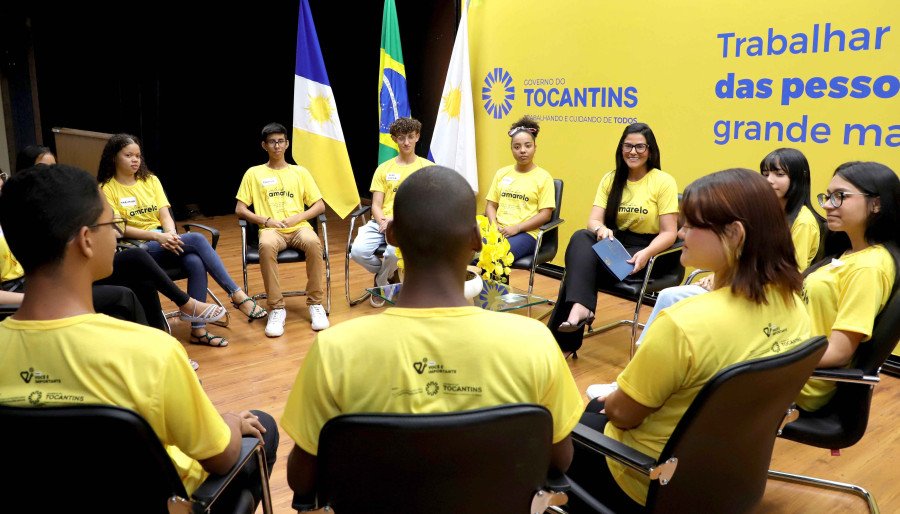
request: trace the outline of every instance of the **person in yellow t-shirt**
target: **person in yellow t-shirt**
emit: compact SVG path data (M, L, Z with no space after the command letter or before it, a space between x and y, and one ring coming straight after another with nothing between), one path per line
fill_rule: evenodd
M810 188L810 170L808 162L804 155L798 150L789 148L781 148L767 154L760 163L760 172L766 178L782 205L787 219L799 269L802 272L810 266L818 253L823 234L819 233L822 219L815 211L811 203ZM696 284L671 287L661 291L646 323L647 327L653 322L661 311L683 299L707 292L712 289L714 276L708 275ZM637 341L638 346L642 343L646 328Z
M415 154L415 146L419 139L422 125L417 119L409 117L401 117L392 122L389 129L391 139L398 145L399 155L380 164L374 173L370 189L372 193L371 220L366 224L360 227L351 247L351 258L371 273L375 274L374 282L376 287L387 285L398 268L397 264L398 260L393 246L387 245L382 258L377 257L375 253L379 246L386 243L384 232L387 225L393 218L394 197L400 184L410 175L420 169L435 164L430 161ZM384 300L372 294L369 301L374 308L384 306Z
M264 317L265 311L243 292L230 276L220 258L204 236L196 231L178 235L169 209L170 205L159 180L149 169L143 156L141 144L135 136L127 134L116 134L107 141L100 158L97 179L106 198L116 213L128 223L124 233L127 238L146 241L144 248L161 267L182 267L188 275L188 294L200 304L207 298L207 272L227 292L235 307L252 319ZM221 311L211 305L204 310L182 315L182 319L193 321L189 343L220 347L227 346L228 342L223 336L214 336L206 330L206 323L221 318Z
M306 299L313 331L325 330L330 324L322 302L324 295L324 263L322 242L308 221L322 214L325 208L322 196L312 176L306 168L288 163L285 158L290 144L284 125L271 123L262 128L260 144L269 157L267 163L250 168L245 173L238 190L235 212L240 218L259 225L259 261L270 312L265 331L268 337L282 336L287 315L278 272L277 254L289 247L305 252L307 278Z
M405 266L404 284L397 306L375 315L354 319L318 334L299 371L281 419L283 429L296 443L288 460L288 482L297 495L304 496L315 491L315 468L320 430L326 421L341 414L360 412L427 413L462 411L509 403L530 403L544 405L553 417L553 447L550 465L563 472L571 460L572 444L569 436L584 406L564 358L546 328L537 321L506 313L489 312L472 306L463 296L466 265L481 246L481 235L475 220L475 197L464 177L449 168L432 165L413 174L399 186L394 207L395 217L385 230L388 241L402 249ZM390 341L372 335L390 333Z
M506 237L510 245L510 250L515 260L534 253L538 229L550 220L555 206L555 190L552 176L544 169L533 163L537 145L536 140L540 130L538 122L532 118L525 116L512 124L508 133L511 138L511 150L516 163L499 169L495 174L486 197L485 214L491 224L497 225L502 235Z
M18 173L9 180L0 199L0 219L10 246L24 268L28 286L21 306L14 315L0 323L0 404L37 408L69 404L115 405L134 410L148 422L166 448L189 493L194 491L208 473L225 473L237 462L242 436L262 438L270 466L275 460L279 434L273 418L262 411L218 414L187 361L183 346L164 332L94 313L91 298L91 283L112 273L117 234L124 229L98 190L96 180L84 170L58 164L45 170L31 168ZM248 470L249 475L240 474L219 500L233 507L243 491L249 489L259 500L261 490L253 485L252 473L260 471ZM19 378L22 370L42 380L28 381ZM46 202L46 191L53 191L53 202ZM116 462L110 462L110 470L116 472Z
M685 191L681 209L685 222L679 233L685 243L681 258L682 264L715 271L714 291L682 301L663 312L649 329L643 344L616 380L617 389L590 402L581 422L626 445L657 458L674 429L702 387L721 370L733 364L786 351L803 343L810 337L810 321L801 299L802 281L782 209L764 177L748 169L731 169L710 174L691 183ZM649 485L647 477L596 453L577 448L568 477L598 497L614 512L636 512L645 504Z
M616 168L601 179L586 228L573 234L567 246L565 260L565 275L560 287L557 303L547 324L564 351L575 351L581 346L585 326L593 323L597 302L597 290L602 284L618 282L618 278L607 270L592 248L599 240L615 237L633 257L626 262L633 265L632 277L640 277L649 259L672 245L676 241L678 204L676 183L673 177L661 170L660 150L653 132L647 124L635 123L626 127L618 143L615 156ZM666 262L655 266L654 272L666 272Z
M897 278L900 256L900 181L894 171L882 164L870 162L849 162L837 167L826 193L818 194L818 201L827 213L827 224L830 231L836 234L832 253L809 270L804 282L807 306L812 322L812 334L828 336L828 347L817 367L824 368L845 367L850 364L859 345L867 342L872 334L875 318L898 288ZM813 379L807 383L796 403L806 411L817 411L829 402L835 391L834 382Z

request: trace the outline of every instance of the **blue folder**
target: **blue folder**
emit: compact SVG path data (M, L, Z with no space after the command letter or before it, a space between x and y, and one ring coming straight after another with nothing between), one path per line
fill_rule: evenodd
M606 238L593 245L593 249L605 266L620 280L624 279L634 270L634 265L626 262L632 257L617 239L610 238Z

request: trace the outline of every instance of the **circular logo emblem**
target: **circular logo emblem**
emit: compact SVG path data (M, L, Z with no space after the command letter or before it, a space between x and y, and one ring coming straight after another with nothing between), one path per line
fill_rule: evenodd
M426 392L429 396L433 396L437 394L439 391L439 385L437 382L431 381L426 386Z
M512 106L512 102L515 98L515 88L512 84L513 80L511 74L499 67L494 69L485 76L482 92L483 105L487 113L496 119L501 119L507 115L511 110Z
M772 351L775 353L780 353L781 349L780 343L779 342L775 342L772 346Z
M28 400L31 404L35 405L39 404L42 397L42 395L41 391L34 391L28 396Z

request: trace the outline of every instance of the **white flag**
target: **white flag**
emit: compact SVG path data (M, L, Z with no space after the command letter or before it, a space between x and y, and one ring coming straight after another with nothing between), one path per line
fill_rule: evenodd
M474 118L469 62L469 53L467 19L467 9L463 13L455 41L439 108L429 152L430 159L437 164L456 170L463 175L476 193L478 189L478 180L476 156Z

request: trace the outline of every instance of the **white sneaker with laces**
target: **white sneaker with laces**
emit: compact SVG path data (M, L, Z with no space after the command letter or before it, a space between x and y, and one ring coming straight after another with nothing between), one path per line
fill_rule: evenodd
M321 304L309 305L309 311L311 319L311 327L315 332L329 328L330 324L326 312Z
M587 396L592 400L601 397L605 398L610 394L618 389L618 386L616 382L606 384L593 384L588 387L586 391Z
M278 337L284 334L284 329L286 318L286 309L283 308L279 309L273 309L269 311L267 324L265 330L265 335L269 337Z

